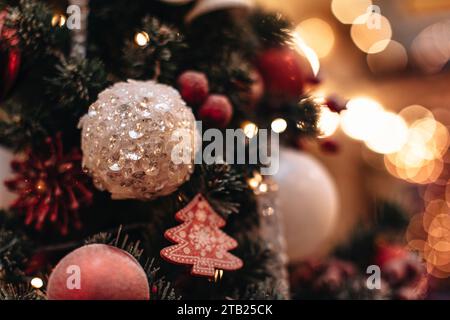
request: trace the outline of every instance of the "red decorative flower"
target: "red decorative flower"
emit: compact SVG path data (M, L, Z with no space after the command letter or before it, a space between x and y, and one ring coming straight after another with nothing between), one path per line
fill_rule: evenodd
M48 137L40 150L28 149L25 153L25 159L14 159L11 164L12 170L17 174L15 178L4 182L8 189L20 195L12 205L11 208L25 215L25 225L34 225L36 230L42 230L45 224L49 222L57 228L62 235L67 234L69 225L79 228L81 227L78 211L81 206L91 204L93 195L90 188L88 177L83 174L81 167L82 154L79 149L73 148L71 152L64 154L61 135L59 132L54 138Z

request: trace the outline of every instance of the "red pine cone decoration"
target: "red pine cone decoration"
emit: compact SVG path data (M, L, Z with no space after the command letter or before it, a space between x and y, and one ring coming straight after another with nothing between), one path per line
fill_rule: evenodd
M25 159L17 159L12 161L11 166L13 171L17 174L15 178L4 182L10 191L17 193L19 197L10 207L25 215L25 224L34 226L40 232L48 221L56 227L62 235L68 234L69 224L76 228L81 228L78 211L81 206L91 204L93 196L88 179L83 173L81 167L82 154L79 149L75 148L69 153L64 154L61 135L59 132L54 138L48 137L45 141L43 148L38 150L28 149L25 154Z

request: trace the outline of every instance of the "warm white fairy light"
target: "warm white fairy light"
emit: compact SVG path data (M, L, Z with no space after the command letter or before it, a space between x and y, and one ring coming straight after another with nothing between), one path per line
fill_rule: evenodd
M272 130L276 133L280 133L284 132L287 128L287 124L286 120L285 120L281 118L276 118L278 119L273 120L271 124L271 126Z
M37 289L38 289L42 288L44 284L42 279L37 277L33 278L32 278L30 282L31 286Z
M66 21L66 17L64 15L60 14L54 14L51 21L52 26L56 26L63 27L65 25Z
M142 31L137 33L136 33L134 38L135 42L137 45L142 47L147 45L149 43L150 39L149 35L146 32Z
M403 118L396 114L391 112L383 112L373 121L376 121L378 129L365 141L367 147L373 151L382 154L388 154L396 152L402 149L402 148L407 141L408 135L408 127Z
M377 123L376 119L384 110L382 106L375 100L365 97L359 97L350 100L347 104L347 109L341 112L341 125L344 132L349 136L354 139L365 141L377 130Z
M321 106L320 111L318 122L317 124L320 131L320 133L319 138L323 138L328 137L334 134L339 126L340 124L340 117L338 113L334 112L332 112L329 108L325 106Z
M251 139L256 136L258 132L258 128L257 125L251 122L245 122L243 125L243 131L247 138Z
M263 180L262 176L259 172L255 172L253 177L249 179L248 180L248 185L254 190L255 190L259 187Z
M268 185L265 183L261 183L259 186L259 192L264 193L268 192Z

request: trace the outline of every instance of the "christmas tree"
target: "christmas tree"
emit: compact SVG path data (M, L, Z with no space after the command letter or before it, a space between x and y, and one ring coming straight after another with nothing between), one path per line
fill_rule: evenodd
M309 75L303 57L293 49L292 26L281 15L259 10L246 1L188 1L175 6L168 1L79 0L63 1L0 0L0 95L0 143L13 154L12 176L5 178L8 189L16 195L15 201L0 213L0 298L9 299L175 299L180 297L188 299L287 299L288 293L282 253L266 229L273 209L269 195L276 188L259 173L266 163L194 162L194 151L198 151L195 121L201 121L204 128L213 128L225 133L227 129L244 128L245 137L237 142L247 151L252 147L250 141L262 128L281 133L281 143L297 147L303 139L316 137L319 102L305 94L314 77ZM201 243L221 243L222 251L214 247L214 255L228 258L226 263L213 263L206 272L200 272L195 261L203 252L195 249L196 256L182 266L166 260L172 244L163 235L178 243L180 234L175 217L191 227L186 232L193 249ZM80 265L89 275L91 292L81 292L75 278L70 294L61 287L67 263ZM190 202L200 197L213 232L196 237L191 234L196 227L204 231L208 224L200 219L196 222L186 215ZM175 163L171 160L176 143L169 139L180 129L191 138L183 162ZM104 278L102 271L107 268L121 270L120 279ZM29 284L31 279L45 279L50 274L49 284ZM119 295L131 282L136 290L125 296ZM104 267L95 269L90 263L93 258ZM139 268L126 266L131 262L139 262ZM194 263L194 276L188 272Z

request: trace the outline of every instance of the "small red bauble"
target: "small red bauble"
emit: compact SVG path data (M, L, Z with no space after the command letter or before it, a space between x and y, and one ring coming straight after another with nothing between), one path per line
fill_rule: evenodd
M340 149L340 148L339 144L334 140L328 139L320 142L320 147L322 151L333 154L338 153Z
M3 10L0 14L0 101L4 99L14 84L19 73L21 62L21 54L18 48L18 39L15 31L4 26L4 23L7 16L7 12Z
M198 112L199 119L205 122L206 125L211 127L224 128L228 125L232 118L233 114L233 108L230 101L226 96L222 95L210 95L205 102L200 108Z
M53 300L149 300L150 294L148 280L145 272L137 260L128 253L115 247L103 244L90 244L77 249L70 253L61 260L50 275L47 292L48 299Z
M256 60L256 65L264 81L265 90L271 95L281 99L297 98L302 94L306 79L302 67L301 61L299 55L293 50L286 48L272 48L259 55Z
M192 71L185 71L178 79L178 86L182 97L186 102L189 106L196 106L200 105L204 102L207 97L209 93L209 84L206 75L200 72Z

